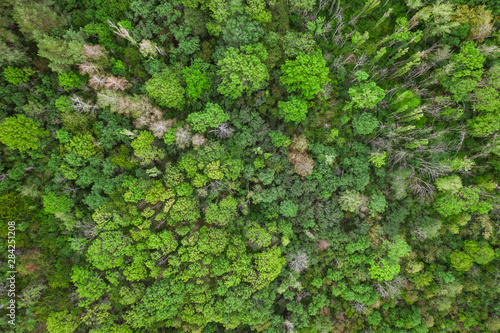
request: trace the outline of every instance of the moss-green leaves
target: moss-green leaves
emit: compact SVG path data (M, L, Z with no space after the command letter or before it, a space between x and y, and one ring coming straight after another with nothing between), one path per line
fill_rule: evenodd
M280 81L289 92L299 92L306 99L313 99L319 92L324 91L324 85L330 81L328 77L329 71L324 60L321 52L317 51L316 53L310 54L300 53L295 60L287 60L281 68L283 74L280 78Z
M12 148L22 151L39 148L41 144L40 139L47 136L48 132L38 127L36 123L30 118L25 117L24 115L16 115L18 116L6 118L0 125L0 142Z

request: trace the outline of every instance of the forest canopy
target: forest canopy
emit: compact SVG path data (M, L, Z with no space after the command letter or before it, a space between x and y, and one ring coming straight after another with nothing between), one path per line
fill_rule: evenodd
M98 333L175 332L298 332L303 333L364 332L391 333L500 332L500 1L489 0L63 0L4 0L0 5L0 231L1 255L0 332Z

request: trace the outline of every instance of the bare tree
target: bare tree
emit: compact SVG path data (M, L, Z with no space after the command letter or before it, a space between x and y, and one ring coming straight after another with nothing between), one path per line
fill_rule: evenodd
M427 232L421 228L414 227L411 231L415 238L420 239L426 239L427 237Z
M294 271L298 273L300 273L308 268L309 263L309 259L307 253L303 251L301 251L296 254L292 256L292 260L288 263L289 267Z
M209 133L215 133L215 135L221 138L227 138L231 136L234 130L233 128L229 127L228 123L226 122L224 122L220 124L214 129L209 131Z
M118 25L113 24L109 19L108 22L109 26L116 30L112 32L123 38L128 40L133 43L132 44L136 45L137 43L134 38L130 35L129 31L123 27L119 22Z
M106 78L106 82L105 87L109 89L110 88L114 90L119 90L123 91L131 86L125 78L124 78L112 76Z
M85 220L78 221L74 226L75 229L83 233L83 236L87 239L92 239L97 236L96 224L90 219L83 219Z
M160 121L155 121L150 124L149 127L155 137L160 138L165 134L172 125L173 120L158 120Z
M83 51L86 57L91 59L94 60L98 60L101 56L105 56L105 48L99 45L93 45L85 44L83 47Z
M80 73L83 75L88 74L95 74L99 72L100 68L96 65L90 62L84 62L86 63L79 64Z
M356 312L360 314L364 313L367 309L367 307L360 303L354 300L353 305L352 305Z
M293 331L294 329L294 325L291 321L287 320L285 320L283 324L284 324L285 328L288 332L295 332Z
M69 99L73 102L70 106L77 111L84 113L94 113L98 110L98 106L90 104L90 102L86 102L84 101L79 97L75 95Z
M191 144L191 138L192 136L191 131L189 125L184 126L186 127L178 127L176 131L175 140L176 144L179 148L183 149L187 147Z

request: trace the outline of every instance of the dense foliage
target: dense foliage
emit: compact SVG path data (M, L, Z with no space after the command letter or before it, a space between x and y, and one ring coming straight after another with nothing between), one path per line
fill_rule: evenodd
M209 332L493 332L500 332L500 35L497 31L500 2L481 0L320 0L164 0L6 0L0 6L0 242L2 246L1 331L66 333ZM16 326L8 322L8 259L16 254ZM9 250L8 221L16 221L15 251Z

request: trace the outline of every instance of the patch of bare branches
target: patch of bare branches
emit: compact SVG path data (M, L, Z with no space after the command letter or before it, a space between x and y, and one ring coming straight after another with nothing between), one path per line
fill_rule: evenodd
M111 76L106 78L106 82L105 87L109 89L118 90L119 90L123 91L131 86L125 78Z
M215 135L221 138L226 138L230 137L234 130L234 129L229 126L227 122L223 122L214 129L209 131L209 133L215 133Z
M301 251L296 254L292 256L292 260L288 262L288 264L291 270L300 273L308 268L309 263L309 259L307 253L303 251Z
M99 45L93 45L85 44L83 47L83 51L85 55L88 59L94 60L98 60L100 57L105 56L105 48Z
M98 110L98 106L97 105L93 105L90 101L86 101L86 102L78 96L75 95L69 99L73 102L70 106L77 111L84 113L94 113Z

